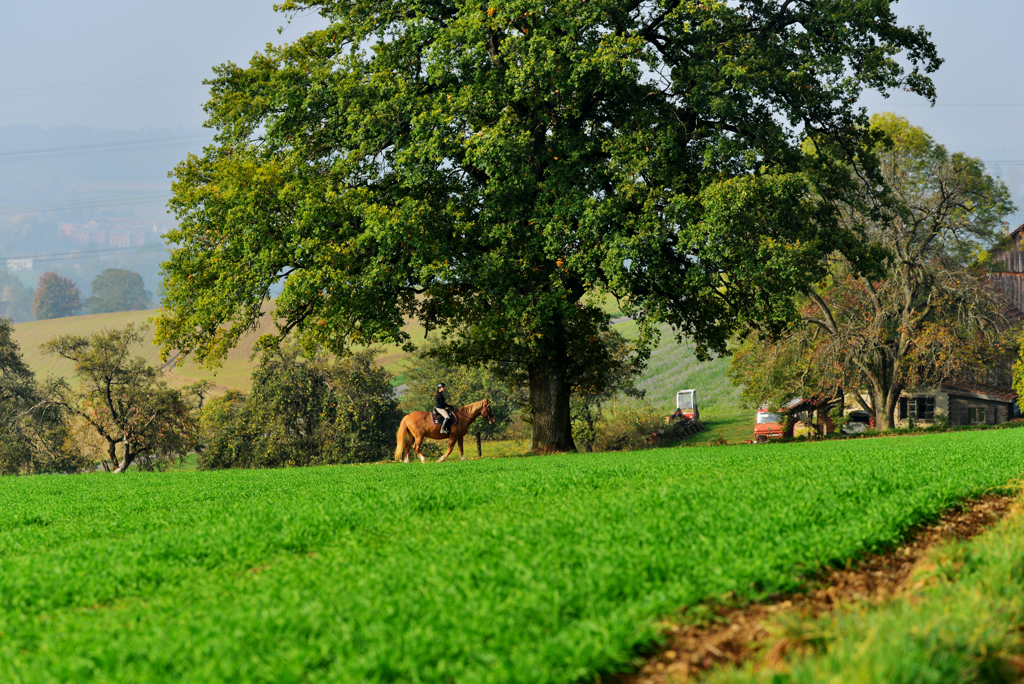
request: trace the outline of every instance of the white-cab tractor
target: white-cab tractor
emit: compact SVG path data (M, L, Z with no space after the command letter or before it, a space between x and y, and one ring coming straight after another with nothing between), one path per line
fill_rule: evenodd
M704 427L700 419L699 409L697 405L695 389L688 389L677 392L676 399L676 410L670 418L673 425L673 431L680 440L693 434L703 431Z

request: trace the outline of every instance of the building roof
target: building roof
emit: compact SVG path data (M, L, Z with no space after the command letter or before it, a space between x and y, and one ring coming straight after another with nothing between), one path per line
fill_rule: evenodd
M995 387L978 383L960 382L954 383L941 383L941 390L949 394L974 397L992 401L1013 402L1017 401L1019 395L1013 390Z
M786 413L798 413L806 411L813 411L832 406L841 402L841 397L837 396L830 397L822 394L817 394L807 398L798 397L791 400L781 407L781 412Z

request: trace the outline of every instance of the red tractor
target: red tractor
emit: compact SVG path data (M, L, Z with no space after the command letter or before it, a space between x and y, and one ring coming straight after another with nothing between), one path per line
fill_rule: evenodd
M770 439L775 439L783 437L783 418L780 414L771 412L766 407L760 407L757 412L755 422L755 442L761 443L766 442Z

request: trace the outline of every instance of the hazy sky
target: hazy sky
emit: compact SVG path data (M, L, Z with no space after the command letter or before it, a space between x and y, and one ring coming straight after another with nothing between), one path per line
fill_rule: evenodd
M105 128L134 129L177 127L196 128L203 124L206 89L200 82L211 73L212 66L228 61L244 64L268 42L279 43L292 41L323 22L315 13L286 25L287 16L273 11L273 0L99 0L91 3L78 0L35 0L23 3L6 3L2 13L4 33L0 46L0 124L83 125Z
M101 0L37 0L7 4L3 11L5 34L0 44L0 124L85 125L104 128L199 127L204 119L201 106L207 95L200 82L212 66L229 60L243 63L266 43L291 41L322 21L315 15L299 18L278 35L286 16L272 11L272 2L263 0ZM1024 73L1020 58L1020 37L1024 32L1024 0L903 0L895 5L903 23L927 26L946 62L936 77L939 94L938 107L930 108L918 99L900 95L886 101L874 93L863 98L872 109L896 111L918 122L947 146L989 159L1024 160L1021 118L1024 113Z

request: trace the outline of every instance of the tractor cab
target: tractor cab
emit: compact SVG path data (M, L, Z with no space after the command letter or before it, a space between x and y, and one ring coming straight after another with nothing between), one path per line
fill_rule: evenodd
M696 389L677 391L676 400L676 409L672 415L666 418L667 422L674 423L673 431L680 440L705 429L700 419L699 412L696 400Z
M699 420L699 410L696 403L695 393L695 389L677 391L676 400L676 411L679 418L683 418L695 420Z

